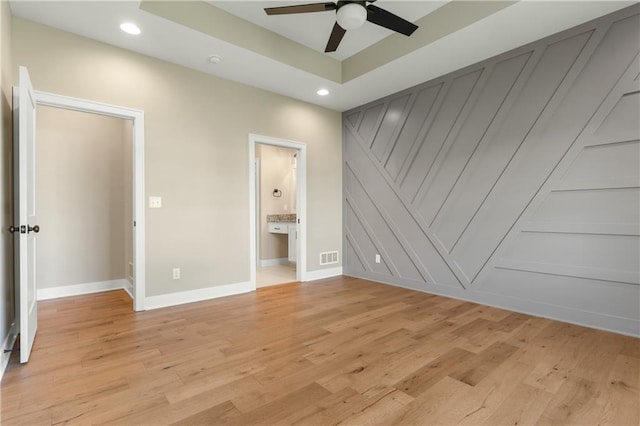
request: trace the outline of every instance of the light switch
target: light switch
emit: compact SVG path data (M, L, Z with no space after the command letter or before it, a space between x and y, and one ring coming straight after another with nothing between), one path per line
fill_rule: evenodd
M162 198L157 196L150 196L149 199L149 208L161 208L162 206Z

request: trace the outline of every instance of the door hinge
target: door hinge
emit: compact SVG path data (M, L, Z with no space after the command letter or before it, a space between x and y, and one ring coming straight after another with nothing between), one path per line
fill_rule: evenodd
M136 224L136 221L133 221L133 225L135 228Z

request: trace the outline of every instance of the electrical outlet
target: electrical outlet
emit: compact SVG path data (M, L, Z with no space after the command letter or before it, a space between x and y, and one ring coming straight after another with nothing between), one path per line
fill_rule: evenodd
M180 268L173 268L173 279L175 280L180 279L181 275L181 271Z
M378 264L381 262L381 258L379 254L376 254L375 257L375 263Z

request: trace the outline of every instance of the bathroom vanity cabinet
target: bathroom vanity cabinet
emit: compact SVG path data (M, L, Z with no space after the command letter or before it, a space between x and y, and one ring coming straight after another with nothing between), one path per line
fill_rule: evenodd
M294 222L268 222L268 232L276 234L288 234L288 260L291 262L296 262L297 244L297 224Z

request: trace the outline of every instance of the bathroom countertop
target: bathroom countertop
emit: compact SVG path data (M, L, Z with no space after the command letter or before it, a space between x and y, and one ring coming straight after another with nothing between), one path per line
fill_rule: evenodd
M269 223L273 223L277 222L282 223L295 223L296 221L296 215L295 213L293 214L279 214L267 215L267 222Z

